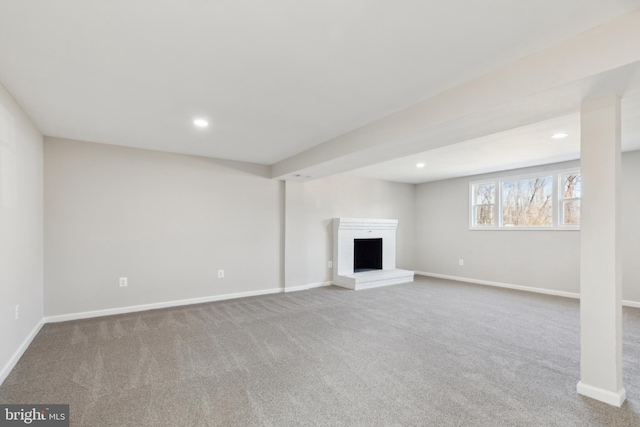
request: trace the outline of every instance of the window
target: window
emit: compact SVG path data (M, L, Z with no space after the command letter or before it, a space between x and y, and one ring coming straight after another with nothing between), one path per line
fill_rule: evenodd
M581 175L578 173L561 174L560 202L561 212L560 225L567 225L576 226L580 224L580 208L581 186Z
M472 209L473 221L476 226L494 226L495 224L494 220L495 204L495 183L489 183L487 184L478 184L473 187L473 205Z
M540 177L505 181L501 181L502 187L502 226L506 227L529 226L539 227L544 226L549 227L553 225L552 218L552 206L553 180L551 176Z
M581 175L579 171L563 171L530 176L498 178L490 181L472 182L470 186L470 197L471 205L470 220L471 228L476 229L579 229L580 218Z

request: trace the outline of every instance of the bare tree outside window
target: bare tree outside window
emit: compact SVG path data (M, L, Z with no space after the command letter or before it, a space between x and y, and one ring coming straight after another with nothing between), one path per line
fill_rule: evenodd
M473 196L474 204L473 208L474 212L474 225L479 226L491 226L495 225L494 213L495 207L495 184L478 184L473 186Z
M581 174L577 173L570 174L562 175L562 221L563 225L580 225L580 208L581 186Z
M553 189L553 178L549 176L509 181L504 181L502 185L502 206L503 226L508 227L533 227L540 226L551 227L553 224L552 209Z
M498 229L525 229L580 230L580 211L582 184L580 170L564 170L562 171L545 171L544 175L519 177L498 177L470 183L470 221L471 229L493 230Z

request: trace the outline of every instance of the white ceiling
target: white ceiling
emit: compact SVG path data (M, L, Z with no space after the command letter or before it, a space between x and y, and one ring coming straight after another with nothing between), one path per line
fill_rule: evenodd
M578 113L561 117L447 146L373 165L350 172L354 175L377 179L416 184L425 182L553 163L578 159L580 155L580 117ZM622 108L622 151L640 150L640 95L623 99ZM552 139L551 135L563 132L569 135L563 139ZM423 168L416 168L417 163L425 163Z
M173 152L271 164L515 60L640 7L640 0L486 0L412 1L330 0L304 3L298 0L240 1L183 0L179 1L117 0L89 2L85 0L1 0L0 5L0 80L46 135ZM475 141L448 149L472 159L482 149ZM213 124L205 130L192 127L194 117L205 117Z

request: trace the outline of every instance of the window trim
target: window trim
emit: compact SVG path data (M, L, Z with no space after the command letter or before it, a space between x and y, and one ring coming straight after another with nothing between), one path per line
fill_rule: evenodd
M570 169L558 172L558 199L557 197L558 206L557 211L558 219L557 223L560 228L565 229L580 230L580 225L565 225L561 223L564 219L564 212L563 207L565 201L581 201L582 197L566 198L563 197L563 182L562 177L571 174L581 174L580 169Z
M580 225L563 225L559 223L562 217L561 209L563 205L562 202L566 200L579 200L582 198L567 199L561 198L562 176L573 173L581 174L579 166L574 168L544 170L534 173L521 174L515 175L502 175L487 179L473 181L469 181L469 204L468 208L469 226L469 231L580 231ZM502 189L504 181L513 181L536 178L546 177L551 175L552 181L552 226L535 226L507 227L503 226L502 201L503 193ZM493 184L495 189L494 222L494 226L475 225L475 216L474 207L479 205L474 205L474 185Z
M470 204L469 209L469 218L470 222L469 226L475 229L495 229L496 225L490 226L492 225L479 225L474 225L475 221L475 206L490 206L493 204L474 204L474 198L473 187L476 185L491 184L495 184L495 180L484 180L480 181L470 182L469 193L469 200ZM499 196L498 195L499 191L497 187L494 187L494 225L498 220L498 210L497 208L499 200Z

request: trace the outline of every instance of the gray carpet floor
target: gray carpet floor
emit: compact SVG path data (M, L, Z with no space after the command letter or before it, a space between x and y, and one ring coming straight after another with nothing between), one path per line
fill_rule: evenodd
M205 426L209 425L266 426L326 425L331 426L640 426L640 310L624 308L624 378L629 400L619 409L576 394L575 388L579 377L579 303L575 300L434 279L418 279L415 283L355 292L334 287L45 325L0 389L0 403L70 403L72 426Z

